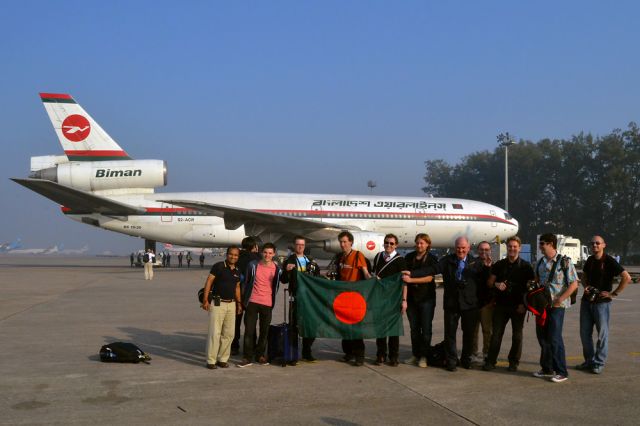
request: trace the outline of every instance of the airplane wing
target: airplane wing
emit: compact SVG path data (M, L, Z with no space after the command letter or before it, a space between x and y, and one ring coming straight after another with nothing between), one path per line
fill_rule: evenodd
M228 206L189 200L164 200L159 201L215 215L224 219L226 229L233 230L243 225L248 234L259 235L267 229L271 232L278 232L282 234L302 234L313 240L321 240L333 238L343 230L362 231L358 227L342 225L338 226L332 224L300 218L284 216L275 214Z
M10 178L15 182L42 195L59 204L71 209L72 211L86 213L86 212L97 213L108 215L121 215L140 214L145 212L145 209L136 207L108 199L103 197L79 190L47 180L35 179L28 179Z

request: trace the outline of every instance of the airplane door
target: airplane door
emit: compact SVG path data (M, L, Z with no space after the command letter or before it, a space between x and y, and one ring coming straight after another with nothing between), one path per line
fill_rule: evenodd
M425 216L426 212L426 210L424 209L416 209L416 214L417 212L416 219L416 225L419 226L425 226L426 224Z
M166 203L162 203L161 206L161 222L172 222L173 218L173 214L168 213L170 206L170 205Z
M322 206L312 206L312 210L311 219L313 219L322 222Z
M496 216L496 214L494 210L490 210L490 215L495 218ZM492 227L497 227L497 220L496 222L495 220L491 222Z

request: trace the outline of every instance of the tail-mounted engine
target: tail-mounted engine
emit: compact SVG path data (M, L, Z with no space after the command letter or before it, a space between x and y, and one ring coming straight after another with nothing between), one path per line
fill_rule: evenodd
M155 188L167 185L167 171L166 162L161 160L125 160L111 161L63 162L59 163L55 161L47 163L47 159L52 157L32 157L31 178L43 179L52 181L67 186L86 191L92 191L131 188ZM45 163L47 167L42 167Z

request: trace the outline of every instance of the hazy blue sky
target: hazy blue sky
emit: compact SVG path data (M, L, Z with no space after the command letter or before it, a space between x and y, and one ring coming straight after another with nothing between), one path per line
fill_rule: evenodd
M37 92L70 93L135 158L167 159L170 183L160 191L203 191L226 190L336 193L368 193L367 180L377 180L376 194L420 196L425 159L441 158L454 163L471 152L496 148L496 134L507 130L522 139L565 138L582 131L603 134L639 119L638 54L640 4L630 1L500 1L272 1L268 2L156 1L16 1L3 4L0 43L4 104L0 120L2 146L0 192L3 204L0 243L22 236L24 247L44 247L59 242L72 249L88 244L93 252L108 250L126 252L141 246L141 240L95 229L64 218L56 204L8 180L28 175L30 156L62 153Z

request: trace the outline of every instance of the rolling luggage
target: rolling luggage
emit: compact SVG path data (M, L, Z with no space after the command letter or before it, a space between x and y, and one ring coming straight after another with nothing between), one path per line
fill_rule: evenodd
M280 324L270 325L268 335L268 356L270 364L277 364L284 367L288 364L295 365L299 359L298 350L298 336L297 331L287 321L287 288L284 291L284 322ZM293 301L289 301L289 308L291 308Z

